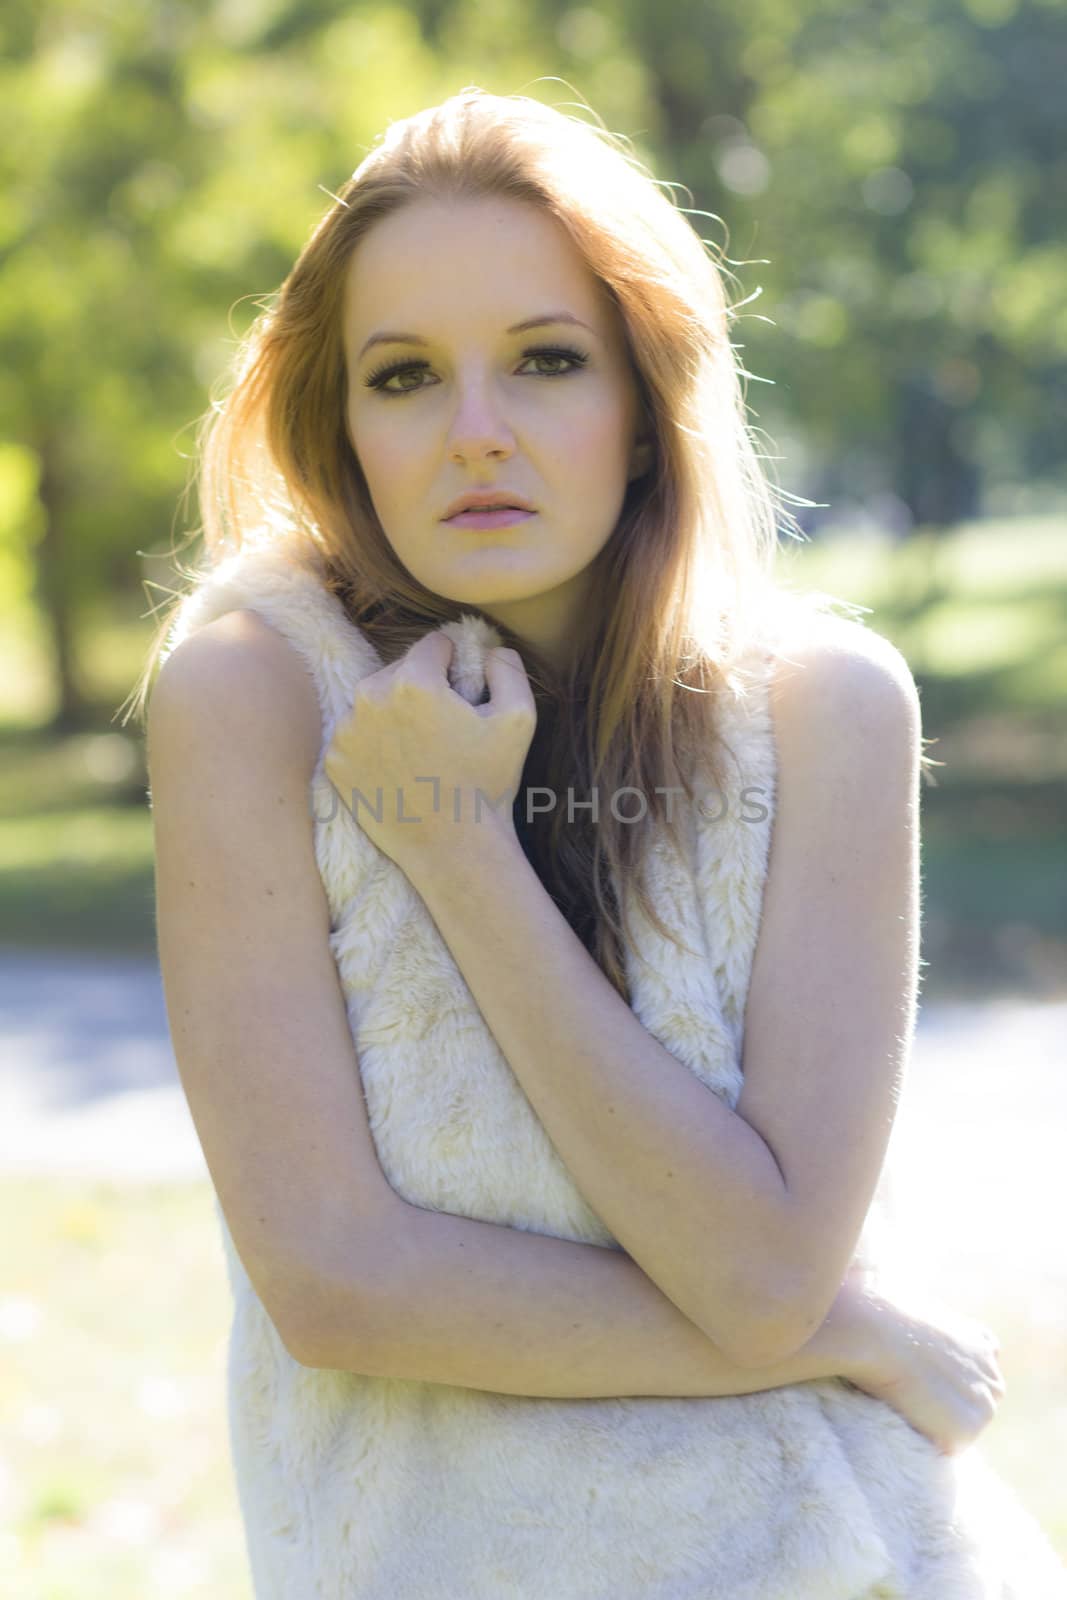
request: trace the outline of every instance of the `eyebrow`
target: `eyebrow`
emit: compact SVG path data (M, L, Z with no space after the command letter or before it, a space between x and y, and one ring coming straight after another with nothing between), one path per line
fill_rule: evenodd
M595 334L595 330L576 316L566 311L555 311L526 319L508 328L506 333L514 334L548 324L568 324L580 326ZM407 332L384 330L372 334L362 347L356 360L362 360L369 349L378 344L393 343L406 343L425 347L431 342L419 335Z

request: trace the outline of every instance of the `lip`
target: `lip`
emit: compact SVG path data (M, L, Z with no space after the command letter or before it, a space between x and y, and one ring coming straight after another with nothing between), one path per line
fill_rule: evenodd
M529 513L535 509L519 494L503 487L491 490L469 491L454 499L444 514L442 520L452 520L459 515L474 510L497 510L503 508L518 508Z
M464 511L444 520L451 525L480 529L491 529L517 524L537 514L533 511L508 506L503 507Z

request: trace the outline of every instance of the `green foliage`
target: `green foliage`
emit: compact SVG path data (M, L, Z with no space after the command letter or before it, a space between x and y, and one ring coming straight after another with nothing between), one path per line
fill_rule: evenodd
M25 446L15 442L0 442L0 622L8 624L25 614L33 595L33 553L42 531L42 509L37 497L38 463L34 453Z
M991 486L1063 478L1057 407L1067 387L1066 247L1056 220L1067 202L1061 86L1067 12L1048 0L910 0L894 8L857 8L839 0L757 0L743 8L712 0L562 9L503 0L423 0L415 7L322 0L132 1L116 9L85 0L13 0L4 10L0 89L0 614L33 602L46 617L55 674L54 703L73 723L91 695L80 657L89 606L103 593L143 595L141 551L160 552L197 523L195 503L179 501L190 475L195 429L260 298L276 289L331 196L389 123L472 82L580 111L583 98L692 209L692 222L742 264L734 300L762 293L760 308L742 310L735 335L748 371L767 380L751 413L788 437L784 483L830 504L881 492L892 516L938 525L971 513Z
M194 429L243 329L227 324L230 311L277 287L329 199L324 192L344 180L387 119L449 92L449 83L421 40L412 14L387 5L345 18L341 8L134 4L104 11L81 0L52 0L44 6L16 5L6 25L9 46L0 73L0 245L7 254L0 323L0 470L0 605L27 599L27 572L36 574L34 598L48 615L60 698L74 716L90 696L77 658L92 606L102 594L141 591L140 551L163 551L182 531L178 498L190 474ZM35 487L27 490L25 461L34 469Z

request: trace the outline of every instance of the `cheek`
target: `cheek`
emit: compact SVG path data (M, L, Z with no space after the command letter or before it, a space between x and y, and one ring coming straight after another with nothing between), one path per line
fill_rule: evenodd
M603 407L589 407L577 418L569 436L569 443L575 457L591 478L612 481L628 459L628 438L626 434L626 420L620 408L608 405Z
M398 473L398 469L405 460L410 471L411 457L410 441L405 441L404 428L389 424L389 419L379 416L354 416L350 409L348 423L349 439L373 496L377 499L380 493L386 498L403 483L403 475Z

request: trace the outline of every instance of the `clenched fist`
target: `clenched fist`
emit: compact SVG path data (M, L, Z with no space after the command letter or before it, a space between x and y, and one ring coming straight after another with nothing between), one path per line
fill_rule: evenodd
M512 807L537 722L535 700L520 655L506 647L486 652L485 669L490 699L474 707L453 690L447 677L455 645L438 630L422 637L397 661L359 681L350 713L337 724L323 763L327 777L371 841L411 876L436 853L478 840L478 829L502 828L513 833Z

